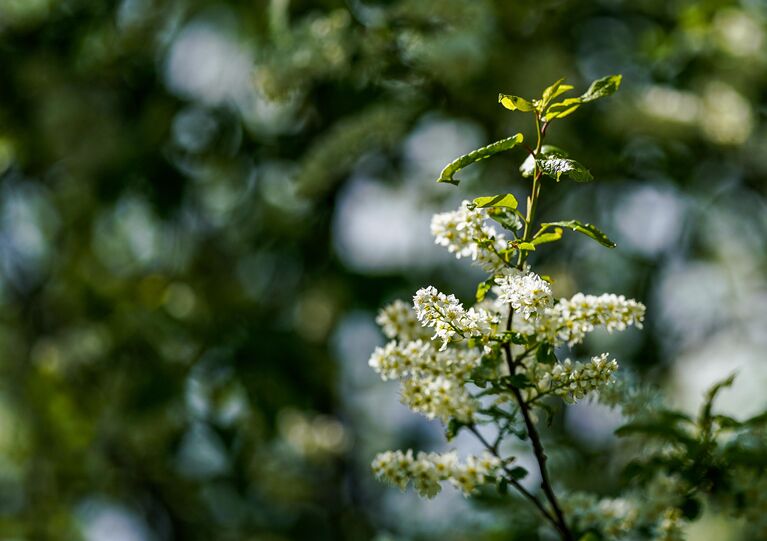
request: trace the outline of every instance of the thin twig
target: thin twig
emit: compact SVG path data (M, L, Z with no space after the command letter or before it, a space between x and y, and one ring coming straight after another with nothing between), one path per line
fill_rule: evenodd
M531 501L544 516L548 520L554 525L557 530L561 531L561 527L556 519L545 507L542 502L526 489L512 476L511 472L505 464L503 464L503 460L500 456L496 446L490 444L478 430L474 425L468 425L467 427L492 454L501 461L503 470L507 474L506 481L525 497Z

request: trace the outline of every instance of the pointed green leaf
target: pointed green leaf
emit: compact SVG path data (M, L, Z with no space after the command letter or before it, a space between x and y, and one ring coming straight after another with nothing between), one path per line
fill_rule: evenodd
M502 207L506 208L517 209L518 203L514 195L509 193L510 194L501 194L490 196L486 196L475 198L472 203L478 208Z
M580 98L583 103L587 103L614 94L619 88L622 81L622 75L618 74L603 77L592 82L589 88Z
M528 471L524 467L520 466L515 466L507 471L510 478L518 481L524 478L528 475Z
M482 302L485 298L486 294L490 291L494 283L494 278L489 278L489 279L479 283L476 290L476 302Z
M548 103L553 99L564 93L573 89L574 88L572 85L568 85L562 84L564 82L564 78L562 78L550 86L545 89L542 96L544 106Z
M506 229L515 233L524 225L524 218L518 210L514 209L499 207L490 207L487 212L488 216Z
M457 185L459 181L453 178L456 173L467 166L481 160L500 152L512 149L523 141L523 135L519 133L511 137L497 141L491 144L473 151L465 155L458 158L446 166L441 173L438 182L446 182Z
M497 486L499 494L504 495L508 494L508 481L507 479L502 477L499 481Z
M593 81L587 91L579 97L573 98L568 98L560 102L549 105L546 109L543 116L544 120L548 122L555 119L564 118L579 108L582 104L591 102L604 97L611 95L617 91L620 86L622 79L622 75L618 74L604 77Z
M555 119L559 119L568 116L574 112L580 107L581 103L578 98L570 98L564 101L551 105L544 116L544 120L548 122Z
M519 250L535 251L536 249L534 244L529 242L521 242L516 245Z
M519 373L503 377L503 383L509 386L519 389L523 389L528 388L533 386L529 379L527 375Z
M564 227L583 234L595 240L604 246L611 248L613 248L617 245L612 241L594 225L587 223L583 223L576 220L571 220L567 221L561 221L541 224L541 229L539 233L550 227Z
M554 348L549 344L544 342L540 345L536 351L536 362L543 364L552 364L557 362L557 358L554 352Z
M565 158L568 156L567 152L560 148L552 145L543 145L539 153L539 158L546 157L558 157ZM527 157L523 162L519 169L523 177L530 177L533 175L534 167L534 159L529 153Z
M588 182L593 180L593 176L583 165L576 161L568 158L554 157L549 157L538 160L538 166L545 174L559 181L563 178L579 182Z
M503 94L499 94L499 102L506 108L513 111L518 110L524 112L534 111L535 107L532 102L518 96Z
M546 243L554 242L560 240L563 234L563 230L560 228L555 228L554 232L542 233L537 234L532 240L531 243L536 246Z

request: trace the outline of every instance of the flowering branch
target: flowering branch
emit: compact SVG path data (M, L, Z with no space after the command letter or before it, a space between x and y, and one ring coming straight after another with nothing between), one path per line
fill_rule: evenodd
M430 227L436 242L460 259L466 257L489 274L477 287L476 304L467 308L454 296L428 286L415 292L412 308L400 300L383 309L376 319L390 343L374 351L368 364L385 380L400 379L402 401L415 411L445 424L448 441L462 429L470 431L485 448L485 453L460 460L454 451L441 454L386 451L373 460L373 472L380 478L404 489L411 483L421 496L431 498L441 490L441 482L448 481L469 497L493 484L504 494L509 485L531 502L563 541L572 541L600 526L588 522L578 506L592 503L568 496L563 499L557 496L548 467L543 440L536 424L535 408L550 410L549 398L573 403L589 395L609 391L619 364L605 352L586 362L559 359L564 347L581 343L589 333L600 327L609 332L624 331L630 326L641 327L645 310L643 304L612 293L597 296L578 293L570 298L554 299L548 279L532 271L527 262L531 252L562 239L564 228L581 233L609 248L616 245L593 225L574 220L537 224L536 210L546 178L582 182L593 180L590 172L560 149L543 143L551 122L566 117L584 104L613 93L620 85L620 75L596 80L581 97L556 100L572 88L561 80L547 88L540 99L532 100L501 94L500 103L508 109L533 113L536 127L535 148L526 145L521 134L498 141L452 161L443 171L438 181L456 184L455 174L472 163L523 144L528 153L520 168L521 176L532 179L524 216L517 208L517 198L511 193L479 197L462 203L459 209L434 215ZM520 466L510 467L516 457L501 454L501 445L511 436L530 441L541 477L540 494L535 494L520 482L528 472ZM668 505L647 516L645 521L604 522L603 535L640 525L659 531L676 531L681 514ZM479 423L496 425L499 434L491 444L476 427ZM497 226L511 233L511 241Z

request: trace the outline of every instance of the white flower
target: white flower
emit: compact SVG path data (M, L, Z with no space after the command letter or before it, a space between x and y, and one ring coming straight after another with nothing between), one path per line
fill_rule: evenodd
M551 305L553 301L549 284L538 275L532 272L524 272L513 270L503 276L496 278L495 282L499 287L497 302L504 304L509 304L527 320L540 310Z
M470 201L463 201L458 210L433 215L431 223L431 232L435 239L435 243L445 247L458 258L469 257L486 270L491 271L504 267L506 262L497 254L507 246L504 235L498 232L492 227L483 224L488 215L484 209L469 209Z

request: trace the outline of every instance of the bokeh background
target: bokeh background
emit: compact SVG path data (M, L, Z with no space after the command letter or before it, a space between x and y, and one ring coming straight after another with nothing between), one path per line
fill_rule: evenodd
M396 385L382 383L366 365L370 351L382 341L373 321L378 306L430 283L470 300L477 271L431 245L429 216L476 195L527 189L515 169L523 156L512 152L466 169L460 188L434 183L443 165L462 153L519 131L530 134L530 118L499 108L498 91L533 97L562 75L581 90L593 79L613 72L625 75L620 92L551 127L548 138L592 169L597 181L586 185L546 184L541 217L586 220L597 224L619 243L615 251L571 235L560 251L540 250L534 264L555 278L556 294L615 292L641 299L649 308L645 331L593 336L581 352L608 350L644 380L663 386L677 407L694 411L709 383L738 369L738 381L718 402L723 411L741 417L765 408L767 313L767 4L757 0L495 0L271 0L0 0L0 538L19 540L155 541L174 540L461 540L540 539L527 505L514 501L500 507L476 506L449 490L430 503L375 483L367 466L374 453L389 448L446 449L440 428L399 406ZM594 487L608 495L618 484L616 413L587 404L568 409L554 424L553 475L571 488ZM739 522L707 513L690 539L739 540ZM464 453L476 447L461 437L452 445Z

